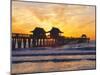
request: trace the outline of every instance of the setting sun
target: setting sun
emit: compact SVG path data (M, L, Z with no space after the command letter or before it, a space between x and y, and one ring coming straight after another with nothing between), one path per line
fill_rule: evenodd
M29 34L31 30L32 30L36 27L41 27L45 29L45 31L47 31L51 30L52 27L56 27L60 29L63 33L64 31L63 35L67 37L79 37L82 35L80 34L85 34L89 37L91 38L89 39L95 40L95 6L87 6L77 5L61 4L57 4L41 3L43 4L38 3L26 2L28 3L24 2L20 2L14 1L12 3L12 32L15 33L24 33Z

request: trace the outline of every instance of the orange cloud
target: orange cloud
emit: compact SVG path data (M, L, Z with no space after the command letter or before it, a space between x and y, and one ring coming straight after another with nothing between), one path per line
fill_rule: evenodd
M92 39L95 39L95 6L83 6L79 5L57 4L41 3L25 2L23 2L13 1L12 6L12 32L23 33L30 33L30 31L34 29L36 27L42 27L47 31L48 31L53 27L58 27L63 33L64 31L63 35L68 37L73 36L73 37L77 37L82 36L80 35L84 33Z

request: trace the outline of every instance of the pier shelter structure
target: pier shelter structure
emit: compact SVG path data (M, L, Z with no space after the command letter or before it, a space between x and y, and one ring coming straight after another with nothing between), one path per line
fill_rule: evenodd
M27 34L17 33L12 33L12 49L21 48L28 48L43 47L55 47L60 46L71 43L80 43L87 42L88 43L90 39L90 38L87 37L86 34L82 34L81 37L77 38L69 37L62 36L62 32L63 33L59 28L53 27L52 28L50 31L46 32L43 28L39 27L36 27L36 28L31 31L30 30L31 34ZM49 35L46 34L50 33L49 34Z

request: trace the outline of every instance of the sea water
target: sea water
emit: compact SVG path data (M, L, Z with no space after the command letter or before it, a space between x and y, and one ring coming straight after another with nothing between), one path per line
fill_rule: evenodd
M43 47L39 48L41 47L31 49L27 48L28 49L21 49L13 50L12 53L12 73L28 73L45 72L62 71L67 71L80 70L95 69L96 67L96 50L95 41L91 41L91 42L87 44L88 43L74 44L70 44L59 47L53 47L55 48L49 47Z

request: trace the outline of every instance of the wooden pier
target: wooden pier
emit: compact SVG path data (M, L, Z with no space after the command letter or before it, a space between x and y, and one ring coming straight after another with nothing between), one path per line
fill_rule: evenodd
M85 36L87 35L83 34L80 38L69 38L62 36L61 37L61 33L64 33L62 32L58 29L56 28L52 28L51 31L47 32L45 32L43 28L37 28L39 27L35 28L32 32L31 30L32 34L26 34L16 33L12 33L12 49L21 48L25 49L23 48L28 48L43 47L52 47L59 46L71 43L71 42L74 43L72 42L76 43L89 42L90 39ZM50 33L49 37L48 35L47 37L46 33Z
M13 50L15 48L28 48L41 47L45 47L54 46L56 43L55 39L51 38L44 38L36 39L38 38L33 38L32 35L26 34L13 33L12 36L12 46Z

